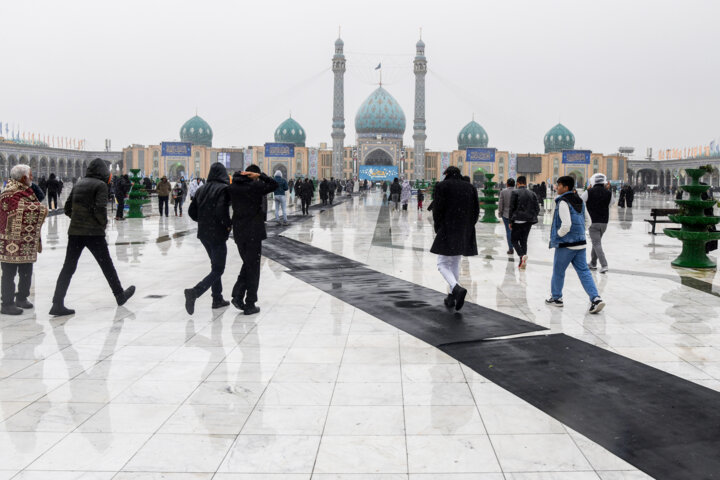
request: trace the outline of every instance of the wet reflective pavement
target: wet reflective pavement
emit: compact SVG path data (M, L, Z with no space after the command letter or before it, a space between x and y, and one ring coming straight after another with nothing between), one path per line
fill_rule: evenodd
M400 296L435 306L441 303L445 288L429 249L433 236L428 212L383 210L381 195L370 192L327 210L313 209L313 216L280 232L284 237L337 255L316 258L288 247L284 262L263 257L259 315L247 317L230 308L211 311L209 293L199 300L192 318L184 312L182 291L206 275L210 264L187 216L111 222L107 238L123 285L137 285L136 297L118 309L97 265L86 251L68 292L67 304L77 315L52 319L46 314L64 255L68 222L64 216L49 217L43 232L44 250L36 264L31 299L37 308L21 317L0 317L2 348L0 366L0 478L344 479L632 479L648 477L630 464L500 385L503 381L477 373L443 351L384 320L397 316L369 296L365 306L361 295L342 299L310 284L321 269L328 284L362 280L361 270L371 270L402 281ZM649 208L668 202L669 198L638 198L632 211L613 208L604 242L610 273L593 273L608 307L599 315L587 315L588 301L576 277L567 275L564 310L546 307L553 253L547 248L549 216L529 234L529 268L522 272L507 258L503 226L478 224L479 256L462 260L461 281L468 289L468 301L497 315L505 315L547 330L520 334L524 336L563 334L708 388L710 399L720 387L720 283L712 272L676 270L668 264L680 251L679 241L645 233ZM231 242L223 281L227 292L242 264ZM699 463L685 447L683 462ZM266 254L278 253L268 244Z

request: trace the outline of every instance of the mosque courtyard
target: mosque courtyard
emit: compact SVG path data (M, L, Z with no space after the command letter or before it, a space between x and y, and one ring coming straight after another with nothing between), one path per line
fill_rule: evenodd
M292 215L290 227L267 226L269 238L264 244L258 315L246 316L233 307L211 310L209 292L198 300L193 317L185 313L183 292L209 272L209 262L189 216L160 218L153 203L147 218L109 222L110 251L124 286L137 285L136 295L119 308L91 254L84 252L65 302L78 313L54 319L48 315L55 282L64 258L69 219L61 214L49 217L43 229L43 250L35 266L31 298L36 307L19 317L0 316L0 479L345 480L502 480L637 480L647 478L718 478L718 405L720 401L720 282L713 271L675 269L669 265L682 249L679 240L646 233L650 207L671 207L668 197L638 195L633 209L613 207L603 243L610 267L608 274L592 273L607 307L598 315L587 314L589 302L574 272L567 271L563 309L547 306L553 254L548 248L550 212L530 232L528 268L522 272L508 257L502 224L477 224L479 256L462 259L461 282L469 290L465 308L457 315L441 306L446 287L429 250L433 237L431 214L410 205L409 211L392 211L379 192L343 197L333 208L312 206L310 218ZM227 297L242 263L231 242L223 282Z

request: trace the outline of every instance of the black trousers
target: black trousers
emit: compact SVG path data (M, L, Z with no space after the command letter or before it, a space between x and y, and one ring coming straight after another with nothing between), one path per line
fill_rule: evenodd
M16 297L19 300L26 300L29 295L33 269L33 263L10 263L2 262L0 264L2 272L1 289L1 300L3 306L9 306L14 305ZM17 293L15 291L15 275L19 273L19 279Z
M329 202L332 206L334 199L335 195L334 191L331 191L329 194Z
M253 305L258 301L257 293L259 285L262 242L257 240L247 241L240 239L236 244L243 263L240 273L234 286L232 294L233 298L239 299L248 305Z
M221 278L225 268L227 253L227 246L226 241L219 243L215 243L200 239L209 257L211 264L211 272L196 285L193 289L197 298L211 288L213 299L222 299L222 283Z
M69 235L64 263L58 278L53 299L53 304L60 305L64 303L64 299L70 284L72 277L76 270L78 262L83 250L86 248L90 251L100 267L114 295L116 296L122 293L123 289L112 260L109 253L108 245L104 236L91 236Z
M116 218L123 218L124 212L124 198L121 198L117 197L117 203Z
M527 254L527 241L532 225L531 223L513 223L511 233L511 240L513 247L517 253L521 257Z
M177 216L179 208L179 211L180 215L182 215L183 211L182 210L183 201L182 197L175 198L174 211Z
M163 214L163 204L164 206L164 216L168 216L169 208L169 196L158 196L159 210L160 216L162 216Z
M49 209L55 209L57 208L58 194L56 193L48 193L48 205Z
M302 213L305 214L309 213L309 205L311 200L310 199L305 197L301 197L301 201Z

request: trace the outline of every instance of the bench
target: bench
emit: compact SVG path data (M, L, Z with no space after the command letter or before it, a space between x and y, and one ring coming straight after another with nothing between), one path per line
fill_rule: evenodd
M669 209L653 208L650 212L652 219L646 219L643 221L650 223L652 226L651 234L656 235L655 229L657 223L676 223L667 218L670 215L675 215L680 213L680 209ZM665 217L665 219L658 219L658 217Z

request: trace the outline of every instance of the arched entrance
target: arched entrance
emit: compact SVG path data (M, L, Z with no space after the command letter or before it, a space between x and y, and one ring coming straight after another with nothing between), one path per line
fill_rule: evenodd
M36 157L31 157L29 163L28 163L33 173L34 177L38 178L38 179L42 176L42 172L38 169L38 161ZM22 158L21 161L22 163Z
M9 176L9 171L7 167L7 160L1 153L0 155L0 182L4 182Z
M638 171L637 174L637 179L636 183L646 185L658 184L658 172L653 169L649 169L645 168Z
M477 169L473 171L472 176L472 181L475 186L484 185L486 178L485 174L488 173L482 167L478 167Z
M178 162L173 164L169 167L169 179L172 181L177 181L181 178L185 178L186 172L185 166L182 162Z
M8 178L9 176L11 168L18 164L18 160L17 159L14 155L10 155L8 158Z
M66 166L65 159L61 158L58 161L58 175L61 179L66 177Z
M578 170L574 170L570 172L567 175L573 178L575 182L575 187L578 188L582 188L585 184L584 174L582 171Z
M39 163L39 174L47 179L49 175L48 164L48 159L45 157L41 157Z
M49 173L55 173L57 177L58 174L59 175L57 164L57 160L55 158L51 158L49 162Z
M394 163L392 156L387 152L383 149L377 148L366 155L364 165L386 166L393 165Z
M28 158L24 155L22 155L19 159L18 164L30 165L29 161L28 163Z

